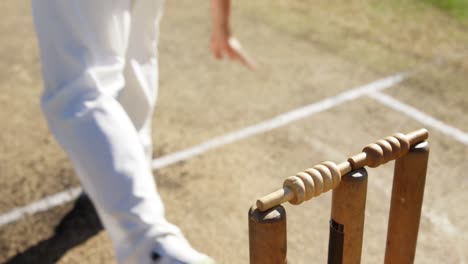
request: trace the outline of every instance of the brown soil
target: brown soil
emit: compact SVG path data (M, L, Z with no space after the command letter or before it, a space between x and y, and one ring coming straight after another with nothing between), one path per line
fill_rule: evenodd
M208 51L209 26L208 1L200 2L181 0L167 2L161 42L161 89L154 125L155 157L196 145L212 138L259 122L284 112L331 96L401 70L419 69L410 79L386 93L464 131L468 131L468 103L466 50L461 49L468 39L468 32L462 25L436 10L422 5L406 6L399 1L314 1L314 7L307 1L235 1L235 32L259 62L261 68L253 74L236 64L214 61ZM240 141L155 172L159 189L166 205L168 218L182 228L195 247L211 255L221 263L246 263L248 259L247 210L256 198L280 186L285 177L324 160L340 161L361 149L365 144L398 131L408 132L423 125L368 98L361 98L270 132ZM0 213L6 212L78 184L69 162L48 132L38 104L41 89L40 68L28 1L6 1L2 6L0 50L0 116L2 132L0 136ZM110 242L88 201L80 200L75 205L69 204L24 219L0 228L0 262L21 263L113 263ZM464 172L468 171L468 147L431 129L431 154L416 263L465 263L468 259L465 249L468 244L468 211L461 209L468 201L465 191L468 185ZM292 263L326 262L330 195L326 194L298 207L288 206L288 254ZM370 170L363 257L363 263L382 263L385 244L392 166Z

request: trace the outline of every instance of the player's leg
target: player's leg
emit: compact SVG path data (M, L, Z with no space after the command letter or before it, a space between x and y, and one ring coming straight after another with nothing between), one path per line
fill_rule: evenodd
M150 167L152 158L151 153L151 126L152 116L158 90L158 59L157 48L159 36L159 23L161 18L162 8L162 0L136 0L132 8L132 21L128 46L127 51L127 64L124 71L124 75L126 80L126 85L123 91L119 95L119 100L131 119L139 134L140 141L145 150L149 162L147 167ZM186 240L180 231L175 232L168 230L168 233L156 235L147 240L148 244L153 250L153 257L158 258L161 263L209 263L210 259L194 250ZM172 226L168 223L165 227ZM143 210L140 214L146 214ZM174 225L172 230L177 229Z
M170 228L165 228L164 210L152 180L147 158L141 144L139 135L131 120L116 97L125 85L123 74L130 24L131 1L127 0L33 0L33 12L40 46L45 88L42 104L50 129L63 147L73 164L84 188L94 203L106 229L110 234L120 263L128 263L137 256L145 256L133 263L150 263L149 248L143 248L147 239L159 234L167 233Z

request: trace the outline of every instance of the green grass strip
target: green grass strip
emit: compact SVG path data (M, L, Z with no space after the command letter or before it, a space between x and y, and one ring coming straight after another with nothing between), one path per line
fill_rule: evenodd
M441 9L446 11L450 14L463 19L468 19L468 0L424 0L436 6Z

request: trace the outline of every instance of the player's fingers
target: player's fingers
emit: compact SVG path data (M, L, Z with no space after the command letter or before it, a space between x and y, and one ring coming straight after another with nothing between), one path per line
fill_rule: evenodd
M229 49L230 58L238 61L242 64L248 68L252 70L256 70L257 68L257 66L254 60L243 51L241 50L236 50L232 48Z
M255 62L242 48L242 47L238 41L234 38L230 38L229 41L228 53L231 59L233 59L237 60L244 65L250 69L253 70L257 69L257 66Z
M226 49L225 49L228 56L231 60L237 60L238 58L238 56L235 50L234 50L228 46L227 45Z
M222 53L220 48L215 45L212 44L211 47L211 51L214 57L219 60L220 59L222 59Z

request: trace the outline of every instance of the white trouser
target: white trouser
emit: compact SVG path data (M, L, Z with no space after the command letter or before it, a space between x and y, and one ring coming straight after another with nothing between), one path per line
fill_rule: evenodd
M42 99L42 106L50 129L71 160L85 190L92 200L106 229L110 233L119 263L147 263L155 237L175 228L165 221L163 205L156 189L150 166L151 156L151 119L157 94L158 81L157 46L162 5L162 0L33 0L33 14L40 47L45 90Z

